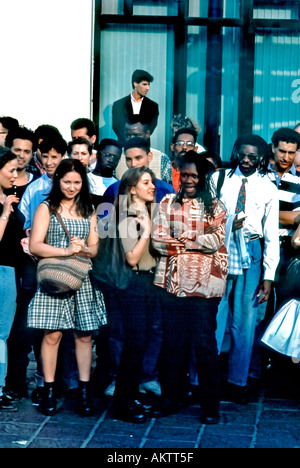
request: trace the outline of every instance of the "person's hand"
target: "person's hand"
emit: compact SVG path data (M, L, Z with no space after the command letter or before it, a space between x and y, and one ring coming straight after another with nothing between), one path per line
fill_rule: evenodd
M243 228L244 222L246 218L246 216L238 218L237 215L234 219L232 229L234 231L238 230L242 228Z
M268 280L264 280L262 283L258 293L257 296L259 298L258 302L259 304L268 301L269 297L270 297L271 289L272 282Z
M136 217L136 221L138 225L139 223L142 232L142 236L149 236L150 238L151 230L151 222L150 218L148 214L141 213Z
M9 218L10 215L12 211L12 204L16 203L17 205L19 202L19 198L15 195L8 195L5 200L3 206L3 211L2 216L5 216Z
M218 231L218 226L213 224L208 226L204 229L204 234L212 234Z
M76 236L74 236L73 238L72 236L71 243L73 244L81 246L81 250L84 250L85 246L85 242L84 239L82 239Z
M300 212L294 219L294 224L299 224L300 222Z
M70 245L66 248L65 247L65 252L66 256L70 256L76 254L78 254L82 249L83 243L82 245L81 239L75 237L71 239Z

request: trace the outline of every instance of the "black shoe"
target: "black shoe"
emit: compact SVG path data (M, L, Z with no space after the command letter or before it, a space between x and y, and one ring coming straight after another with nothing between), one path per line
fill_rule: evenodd
M51 383L45 382L43 390L43 396L42 400L41 409L42 414L43 414L47 416L52 416L56 414L56 399L54 391L54 384L52 381Z
M115 404L114 409L114 418L133 423L143 423L147 420L146 415L144 411L143 405L139 402L135 401L122 406L118 405L120 404Z
M21 401L25 396L19 392L18 392L11 390L6 390L5 388L4 393L4 394L8 401L13 402Z
M32 403L33 406L41 406L42 402L43 394L44 387L39 387L38 385L33 391L31 395Z
M4 395L3 394L0 398L0 412L16 412L17 410L16 406L14 406L12 402L8 400L6 396Z
M227 390L227 398L231 401L235 403L245 405L249 403L248 392L246 386L241 386L230 383L228 383Z
M201 422L204 424L209 425L218 424L220 419L219 414L219 412L214 412L210 413L204 413L201 419Z
M91 416L94 412L91 401L90 400L88 388L89 384L89 382L87 382L79 381L79 383L77 391L77 412L82 416Z

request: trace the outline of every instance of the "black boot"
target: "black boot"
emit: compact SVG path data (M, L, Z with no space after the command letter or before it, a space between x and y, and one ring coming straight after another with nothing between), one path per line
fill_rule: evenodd
M89 382L79 381L78 387L77 406L77 411L80 415L85 416L91 416L93 413L93 409L89 393Z
M41 407L41 411L44 415L51 416L52 416L56 414L56 401L54 389L54 382L45 382L44 385L42 403Z

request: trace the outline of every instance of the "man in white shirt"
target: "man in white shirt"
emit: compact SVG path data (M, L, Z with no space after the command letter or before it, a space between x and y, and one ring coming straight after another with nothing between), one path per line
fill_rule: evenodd
M112 123L113 129L122 145L124 144L124 131L126 122L129 122L132 115L137 114L139 115L142 121L147 123L151 135L156 128L159 114L159 108L158 104L147 97L147 94L150 88L150 83L153 82L153 76L145 70L135 70L132 75L131 81L133 90L131 94L118 100L113 103L112 112Z
M257 322L258 308L267 304L279 259L278 222L279 211L278 206L278 194L276 188L269 180L266 174L257 170L267 151L267 143L257 135L245 135L236 141L231 159L232 169L226 170L224 181L220 191L219 197L226 207L228 214L226 230L226 245L229 256L229 269L226 290L219 307L216 333L219 350L221 350L226 327L230 330L232 340L229 355L227 380L228 384L229 398L238 403L247 404L247 392L246 388ZM240 206L239 196L244 183L245 188L244 199L244 206ZM214 183L217 188L219 173L215 172L212 177ZM261 239L264 246L262 252Z

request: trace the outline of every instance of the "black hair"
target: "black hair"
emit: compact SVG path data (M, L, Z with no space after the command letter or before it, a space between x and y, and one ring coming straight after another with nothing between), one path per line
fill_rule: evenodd
M288 143L294 143L297 145L297 149L299 149L300 145L300 134L294 130L290 128L286 127L282 127L273 133L271 140L275 148L278 147L279 142L282 141Z
M64 139L59 137L60 136L54 136L50 138L49 137L42 140L38 147L40 150L42 154L46 153L52 149L55 149L60 155L64 156L67 150L67 144Z
M190 127L184 127L186 128L181 128L177 130L172 138L172 142L174 145L180 135L183 134L189 134L193 136L194 138L195 144L197 139L197 134L196 130Z
M98 146L97 151L101 151L107 146L113 146L117 147L122 153L122 146L117 140L109 138L105 138L101 140Z
M217 168L221 168L222 166L222 160L220 156L215 152L210 150L202 152L201 153L201 157L205 157L206 159L211 158L216 169Z
M139 69L138 69L133 72L131 80L132 82L132 87L134 87L134 82L139 83L142 81L146 81L150 83L154 81L154 79L152 75L146 71Z
M126 141L124 145L124 152L126 152L126 150L133 148L139 148L144 149L147 153L147 155L150 151L150 140L149 138L147 139L140 137L133 137Z
M0 118L0 122L4 128L8 130L9 131L18 128L19 124L18 120L12 117L8 116L1 116Z
M91 155L92 153L93 146L90 142L90 141L83 137L79 137L69 142L67 147L67 151L69 155L71 154L73 146L77 144L81 145L83 144L87 146L89 154Z
M17 158L16 154L13 153L9 148L0 146L0 170L9 162Z
M260 168L262 172L266 172L267 168L266 167L266 162L268 158L269 151L267 142L263 138L258 135L254 134L246 134L237 138L234 144L230 158L232 170L229 175L231 176L236 168L239 164L238 152L242 145L249 145L253 146L257 148L258 155L262 158L262 163L260 164Z
M20 126L16 128L9 131L5 141L5 146L12 149L14 139L28 140L32 142L32 151L34 152L36 149L36 138L35 133L31 130L23 126Z
M51 212L55 213L58 209L62 199L63 199L63 194L60 187L60 182L63 177L69 172L76 172L81 175L82 183L82 187L80 191L75 200L76 207L77 213L83 217L87 217L93 213L93 207L89 190L89 186L85 168L79 160L73 159L64 159L58 166L54 174L53 180L53 184L52 189L49 195L48 200Z
M90 138L91 137L94 135L98 136L97 135L97 132L96 127L93 121L87 118L78 118L72 122L70 126L71 130L71 131L76 130L83 128L87 128L87 134Z
M49 138L58 136L61 138L63 138L59 130L55 127L51 125L47 124L42 124L36 128L34 133L35 133L36 140L37 142L41 139Z
M189 151L184 154L180 160L179 164L180 172L181 172L184 166L188 164L195 164L198 175L197 191L196 198L200 200L204 203L204 207L205 213L209 216L214 217L213 193L209 177L211 173L212 164L205 158L202 158L201 155L194 151ZM177 203L181 204L184 197L184 194L182 190L180 190L174 199L173 203Z

